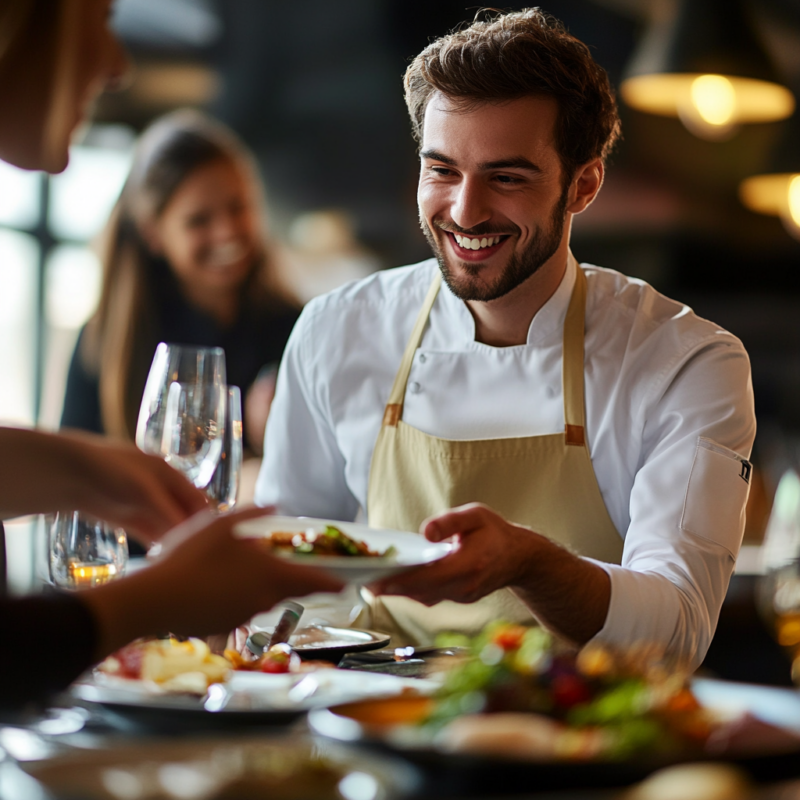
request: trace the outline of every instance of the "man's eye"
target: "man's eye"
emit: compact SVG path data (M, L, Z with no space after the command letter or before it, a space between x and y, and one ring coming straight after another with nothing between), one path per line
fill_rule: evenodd
M520 183L521 181L520 177L509 175L497 175L496 180L501 183L511 185Z
M441 176L448 176L452 174L452 172L449 168L440 166L432 166L427 169L435 174Z

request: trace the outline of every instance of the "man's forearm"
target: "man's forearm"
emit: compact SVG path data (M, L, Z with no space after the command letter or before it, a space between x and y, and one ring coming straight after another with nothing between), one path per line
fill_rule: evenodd
M537 535L535 542L530 542L522 576L512 588L515 593L533 612L541 624L561 637L579 645L585 644L601 630L605 623L610 601L610 578L603 569L574 555L543 537Z

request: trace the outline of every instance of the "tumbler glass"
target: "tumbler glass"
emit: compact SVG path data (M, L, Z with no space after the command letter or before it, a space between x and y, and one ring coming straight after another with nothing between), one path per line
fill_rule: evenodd
M59 588L72 589L88 588L107 583L125 574L128 558L128 545L125 531L75 511L57 514L49 530L49 566L52 583Z

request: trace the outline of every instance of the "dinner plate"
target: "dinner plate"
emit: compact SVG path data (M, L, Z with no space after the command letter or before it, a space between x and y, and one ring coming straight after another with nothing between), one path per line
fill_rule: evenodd
M278 737L272 736L165 740L118 744L107 748L74 751L43 762L25 764L26 771L38 780L57 798L91 800L117 800L121 798L211 800L217 797L268 797L272 800L295 800L299 797L312 797L318 800L388 800L405 796L417 790L420 776L409 765L387 757L358 754L340 746L329 746L300 735Z
M425 680L328 668L304 673L270 674L258 672L234 671L226 683L213 685L205 697L188 694L167 693L154 683L112 676L96 671L70 687L71 695L84 704L104 710L115 721L134 724L141 727L176 730L200 726L213 728L249 725L281 725L296 719L312 709L373 697L398 695L412 688L425 692L435 692L436 683Z
M237 524L235 531L240 537L267 538L273 533L284 532L288 533L323 532L327 526L334 526L349 536L365 543L372 549L382 553L392 545L396 551L388 557L300 555L291 553L280 555L297 563L324 569L350 583L365 584L411 567L431 563L452 552L454 545L449 542L432 543L417 533L384 529L375 529L359 523L303 517L266 516Z
M727 717L742 715L742 722L730 739L721 741L713 752L669 757L642 756L620 761L532 761L471 753L447 752L437 748L432 736L411 725L384 731L363 725L345 714L337 713L337 707L313 709L309 714L308 725L315 733L338 741L354 743L384 752L400 754L414 763L423 773L426 787L431 796L470 797L530 792L534 785L538 791L619 787L640 781L656 770L678 761L709 759L734 763L747 771L755 781L775 781L800 775L800 693L794 690L704 679L693 681L693 690L701 703ZM502 788L497 781L498 773L503 775Z
M348 653L364 652L379 649L389 644L390 636L384 633L360 629L344 628L322 625L311 625L300 629L290 637L289 643L302 660L323 660L337 663ZM274 630L266 627L267 631Z

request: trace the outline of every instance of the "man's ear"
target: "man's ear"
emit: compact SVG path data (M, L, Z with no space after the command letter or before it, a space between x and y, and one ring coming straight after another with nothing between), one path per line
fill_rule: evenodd
M601 188L604 176L604 163L598 158L586 163L577 169L570 188L570 201L566 210L573 214L580 213L592 203Z

